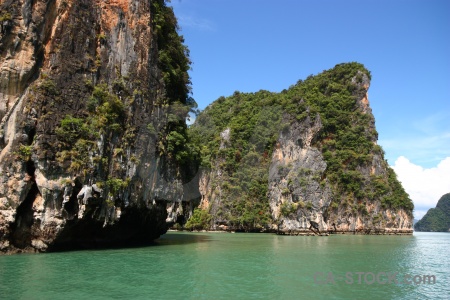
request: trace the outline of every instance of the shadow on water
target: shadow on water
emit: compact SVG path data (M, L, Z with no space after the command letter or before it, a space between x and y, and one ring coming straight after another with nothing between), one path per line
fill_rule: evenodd
M170 232L164 235L163 235L158 239L154 241L154 245L159 246L157 245L164 246L177 245L190 244L208 242L212 241L212 240L211 236L195 233Z
M90 243L85 245L81 244L66 245L65 247L61 247L55 248L47 253L73 252L88 251L119 250L124 249L129 249L150 247L182 245L209 242L213 239L209 236L196 233L178 232L168 232L157 239L152 241L134 241L118 242L106 243L104 242L97 244Z

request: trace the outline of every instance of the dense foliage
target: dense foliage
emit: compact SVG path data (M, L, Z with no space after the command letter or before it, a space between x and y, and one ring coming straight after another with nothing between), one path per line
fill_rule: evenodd
M267 195L268 170L273 146L277 138L279 125L281 121L281 105L275 105L275 94L263 91L253 94L244 94L237 92L232 96L227 98L220 98L199 115L195 123L190 129L190 134L194 143L200 146L203 167L219 168L224 170L223 181L214 183L216 185L220 185L222 206L210 209L216 221L225 220L237 229L251 230L264 227L270 223L270 210ZM229 139L225 136L229 133Z
M435 208L429 209L425 216L420 220L416 223L414 227L416 231L435 232L448 232L450 229L450 193L442 196L438 202Z
M322 126L317 138L313 142L314 146L320 149L327 164L324 176L315 179L322 182L326 180L331 183L334 194L332 208L337 208L343 203L354 205L356 209L364 210L363 202L379 200L383 206L396 209L403 208L412 213L413 204L392 171L384 160L383 151L376 143L377 135L372 114L361 109L359 101L365 96L371 74L359 63L339 64L332 69L300 81L295 85L279 93L272 93L264 90L254 93L245 93L236 92L230 97L220 97L200 114L190 129L190 135L195 144L200 145L202 166L223 171L222 180L213 184L220 187L222 205L216 209L211 206L211 213L216 220L225 219L236 225L251 229L260 226L265 226L270 220L267 192L268 172L271 156L280 132L290 127L293 122L301 122L307 119L312 123L319 117ZM362 169L370 169L374 155L378 155L388 174L375 176L363 173ZM290 208L283 208L282 213L288 214Z
M191 217L185 225L185 228L192 230L200 230L208 228L211 220L211 216L207 211L200 209L195 209L192 216Z
M164 110L167 120L167 125L160 133L159 137L160 141L158 145L161 154L167 155L169 159L173 159L182 165L186 165L188 162L196 159L197 155L196 148L188 141L187 132L186 119L190 112L195 112L197 108L197 104L193 98L189 96L191 88L190 78L188 74L191 63L189 56L189 50L184 44L184 37L178 33L179 28L172 7L167 7L164 0L151 1L152 27L156 36L158 48L158 66L162 76L162 80L164 87L164 94L158 98L155 104Z

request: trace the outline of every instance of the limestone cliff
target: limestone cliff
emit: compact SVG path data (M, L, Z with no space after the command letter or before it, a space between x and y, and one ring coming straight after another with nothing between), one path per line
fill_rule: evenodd
M374 119L369 104L367 92L370 84L370 73L360 64L351 63L339 65L316 76L311 76L278 94L265 91L248 94L237 93L227 98L220 98L204 110L190 130L203 144L202 154L204 167L199 183L202 199L200 208L209 213L210 218L195 218L187 227L250 231L274 231L286 234L314 234L310 227L312 222L318 224L319 231L332 233L399 234L411 234L413 204L383 157L384 152L378 145Z
M185 119L189 109L196 104L189 96L189 77L187 73L190 63L182 37L177 34L177 25L173 12L163 1L123 0L1 0L0 8L0 251L41 251L150 241L166 231L168 223L174 222L180 215L189 214L190 201L196 197L196 186L188 183L197 170L189 152L178 142L186 138Z

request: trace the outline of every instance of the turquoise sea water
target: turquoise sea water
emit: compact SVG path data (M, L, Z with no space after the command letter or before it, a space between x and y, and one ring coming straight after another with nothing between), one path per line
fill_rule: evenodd
M0 299L312 299L450 299L450 233L416 233L412 236L376 236L334 235L327 237L310 237L280 236L269 234L189 233L170 232L162 237L152 246L139 248L5 256L0 256ZM422 275L434 275L436 283L423 282L433 279Z

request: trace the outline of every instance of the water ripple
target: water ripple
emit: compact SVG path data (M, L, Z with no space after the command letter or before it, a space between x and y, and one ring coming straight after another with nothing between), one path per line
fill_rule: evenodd
M450 234L440 233L416 233L412 236L362 236L344 235L325 237L296 237L261 234L169 233L149 247L95 251L86 251L32 255L0 256L0 299L78 299L82 298L101 299L131 298L136 299L231 299L275 299L321 298L334 299L366 298L375 299L449 299L450 263L448 259L448 251L450 244ZM401 281L405 275L435 275L436 284L407 284ZM370 281L372 273L376 275L380 273L398 273L399 284L382 284ZM367 275L359 283L357 271Z

